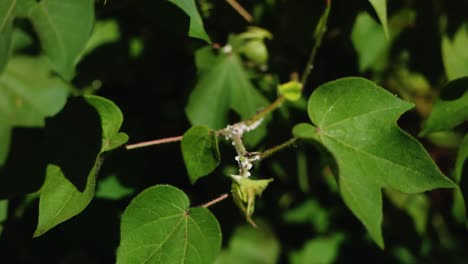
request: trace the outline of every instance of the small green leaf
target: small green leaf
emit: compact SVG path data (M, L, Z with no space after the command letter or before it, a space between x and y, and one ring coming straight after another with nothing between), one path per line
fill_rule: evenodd
M8 200L0 200L0 223L7 219L8 207Z
M118 179L115 175L112 175L98 182L98 186L95 197L104 199L113 200L118 200L131 194L135 191L133 190L135 189L129 188L121 184Z
M449 100L438 99L434 104L430 115L424 125L423 129L420 133L420 136L424 136L430 133L439 131L448 130L468 120L468 77L464 77L448 83L443 90L448 92L457 90L456 92L462 96Z
M124 133L118 132L123 121L122 113L118 107L110 100L98 96L90 95L85 96L86 101L96 109L101 119L102 135L102 142L101 149L92 168L89 168L86 185L84 191L80 192L64 175L59 166L49 165L47 168L46 180L40 190L39 215L38 225L34 234L35 237L40 236L52 228L78 214L85 209L92 199L95 192L95 188L96 178L103 161L101 154L118 146L118 144L124 144L128 138Z
M296 101L300 99L301 98L302 88L302 84L299 82L295 81L292 81L285 83L278 86L278 93L286 98L287 100L292 101Z
M213 263L221 248L221 232L218 222L208 209L200 207L189 208L189 200L185 193L175 187L164 185L159 185L147 189L134 198L123 214L121 224L121 241L117 253L117 264L130 263Z
M190 18L190 23L188 35L192 37L201 39L211 44L211 40L205 31L203 23L194 0L168 0L172 3L177 6L187 14Z
M447 36L443 36L442 41L442 56L445 70L448 80L453 80L464 76L468 76L468 52L466 48L468 45L468 23L460 27L456 33L452 42Z
M2 72L6 65L9 59L13 28L14 12L17 0L4 0L0 2L0 73Z
M94 0L42 0L33 8L29 11L29 16L40 39L42 48L51 62L55 70L68 80L73 77L77 60L85 47L91 32L94 21Z
M278 263L280 248L279 241L271 229L267 224L262 221L258 221L258 228L254 228L251 226L241 226L237 227L230 239L228 248L224 249L218 257L215 263L218 264L234 264L243 263L250 264L248 263L263 264L273 264Z
M345 237L342 233L335 233L329 236L316 238L306 243L302 249L298 251L292 252L290 256L290 263L295 264L301 264L305 263L312 264L323 264L334 263L338 256L340 244L344 241Z
M418 193L438 188L452 188L456 185L440 172L420 143L397 127L396 121L400 115L414 106L409 103L401 100L366 79L350 77L327 83L316 89L309 99L308 109L309 117L317 127L311 136L324 145L333 155L338 166L340 192L346 204L367 229L380 248L384 244L381 229L382 219L382 207L381 188L391 188L406 193ZM296 133L303 132L303 129L296 128Z
M459 185L459 189L455 190L454 197L454 201L452 211L457 221L463 223L467 223L466 219L468 219L467 215L466 204L468 204L468 134L466 134L462 142L458 151L456 160L455 165L455 180Z
M387 39L389 39L389 32L387 18L387 1L385 0L369 0L369 1L375 10L380 21L382 25L383 30Z
M196 182L200 178L212 172L220 163L220 155L218 145L218 140L216 134L208 128L203 126L194 126L184 134L181 144L182 152L185 164L192 184Z
M256 226L255 222L252 220L251 216L253 215L255 208L255 197L260 196L270 183L274 179L253 180L235 175L232 175L232 182L231 191L234 201L244 214L245 214L246 220L254 226Z
M228 123L229 110L233 110L239 114L242 120L246 120L254 115L261 109L269 104L265 97L259 92L255 88L250 82L239 57L234 53L214 55L205 48L203 48L196 52L196 60L201 76L195 88L190 95L185 111L192 125L205 125L213 129L219 129L224 128ZM256 144L266 133L266 125L268 118L257 128L245 136L256 136L250 139L249 143ZM206 63L211 62L211 65Z

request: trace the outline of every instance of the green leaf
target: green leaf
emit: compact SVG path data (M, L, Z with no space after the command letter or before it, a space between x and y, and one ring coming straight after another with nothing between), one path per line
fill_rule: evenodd
M287 100L292 101L296 101L300 99L301 98L302 88L302 84L296 81L291 81L286 83L285 83L278 86L278 93L286 98Z
M198 11L194 0L168 0L177 6L187 14L190 18L190 23L188 35L192 37L201 39L211 44L211 40L205 31L202 20Z
M455 190L452 211L457 221L461 223L467 223L466 219L468 219L467 215L466 204L468 204L468 141L468 134L466 134L462 142L458 151L456 160L455 165L455 180L459 185L459 189Z
M192 184L196 182L200 178L212 172L220 163L220 155L218 145L218 140L215 132L204 126L192 126L183 136L181 144L182 152L184 161Z
M462 142L458 151L458 152L455 165L455 178L457 182L460 182L462 178L465 162L468 158L468 134L466 134ZM464 168L468 170L468 167Z
M74 68L79 56L85 47L91 32L94 21L94 0L42 0L30 10L29 16L40 39L42 48L47 56L50 60L55 70L68 80L72 78L75 70Z
M327 209L323 208L319 202L315 200L308 200L298 206L287 211L283 216L283 218L286 222L298 224L305 223L309 223L313 226L315 231L319 233L323 233L327 231L330 225L330 221L331 211Z
M7 215L8 211L7 212L8 206L8 200L0 200L0 223L7 219Z
M368 13L364 12L359 13L352 28L351 39L354 47L358 55L359 71L363 72L369 69L380 71L385 67L389 59L390 53L390 48L392 43L408 25L411 25L415 19L415 13L410 10L404 9L390 18L389 38L386 39L385 33L381 26L380 27Z
M9 59L13 28L14 12L17 0L4 0L0 2L0 74L4 69Z
M302 249L298 251L292 252L290 256L290 264L301 264L305 263L312 264L323 264L334 263L338 255L340 245L344 241L345 237L342 233L336 233L326 237L321 237L313 239L306 243Z
M68 92L68 86L61 80L51 75L50 69L40 58L26 57L13 57L10 61L4 73L0 76L0 121L0 128L2 132L0 135L0 165L5 161L8 151L10 143L10 132L13 126L36 127L40 127L44 126L44 119L57 113L64 106Z
M190 121L194 125L205 125L213 129L220 129L224 127L228 124L228 116L230 108L240 115L244 121L254 115L260 109L268 105L268 101L255 88L250 82L239 58L236 54L231 53L229 54L219 54L210 69L204 69L201 73L200 79L190 96L186 109L186 113ZM206 50L202 49L202 53L196 53L196 60L200 62L205 60L197 57L200 56L207 56Z
M380 21L382 25L383 30L387 39L389 39L389 32L387 18L387 1L385 0L369 0L369 1L375 10Z
M207 208L197 207L189 209L189 200L185 193L175 187L164 185L159 185L147 189L134 198L123 214L121 224L121 241L117 253L117 263L121 264L126 263L213 263L219 253L221 245L221 233L219 225L216 219Z
M114 20L100 20L95 23L93 31L88 41L84 50L84 55L91 52L98 47L105 44L116 42L120 40L120 33L118 23Z
M437 99L433 106L432 111L425 123L423 129L420 133L420 136L424 136L430 133L439 131L448 130L468 120L468 76L463 78L457 79L447 84L443 91L447 90L447 92L454 91L461 93L461 97L451 100Z
M258 228L254 228L251 226L241 226L237 227L230 239L228 248L224 249L218 257L215 263L220 264L254 263L257 264L274 264L278 262L280 251L280 245L278 239L269 227L262 221L258 221Z
M101 120L102 132L102 145L93 167L89 169L89 173L84 191L80 192L65 176L59 167L54 165L47 166L46 180L40 190L39 215L38 225L34 234L35 237L40 236L52 228L78 214L85 209L92 199L94 195L95 191L96 178L103 161L101 154L118 146L115 142L116 141L120 144L127 142L122 139L123 133L118 132L123 121L122 113L118 107L111 101L101 97L90 95L85 96L86 101L98 111ZM125 134L124 138L127 138Z
M121 184L118 179L115 175L112 175L98 182L98 186L95 197L104 199L113 200L118 200L123 198L133 193L134 189L133 188L129 188Z
M418 193L438 188L448 188L455 187L454 183L444 176L435 165L428 154L419 142L397 127L396 121L400 115L413 107L412 103L404 102L367 79L350 77L327 83L316 89L309 99L308 108L309 117L318 128L302 125L293 131L298 136L306 130L312 134L305 138L312 138L322 143L331 153L334 157L338 166L340 192L346 204L367 229L380 247L384 244L381 230L382 218L382 207L381 188L390 188L406 193Z
M468 76L468 52L466 48L468 45L468 23L459 28L454 37L452 42L448 36L443 36L442 41L442 56L445 70L448 80L453 80L464 76Z

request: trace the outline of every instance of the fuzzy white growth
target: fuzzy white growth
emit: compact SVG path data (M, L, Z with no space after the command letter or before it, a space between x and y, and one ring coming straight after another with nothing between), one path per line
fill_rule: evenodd
M226 54L231 53L232 51L232 46L228 44L229 45L227 45L222 48L222 52Z

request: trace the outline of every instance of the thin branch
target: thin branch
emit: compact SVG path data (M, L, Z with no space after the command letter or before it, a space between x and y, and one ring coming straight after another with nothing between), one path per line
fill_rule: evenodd
M226 0L231 6L231 7L239 13L248 23L252 23L253 21L253 16L245 9L235 0Z
M206 203L201 206L202 207L207 208L212 205L217 203L227 198L228 196L227 192L226 194L224 194L215 199L211 200L211 201Z
M324 36L327 29L327 22L331 7L331 0L326 0L326 8L317 25L315 31L315 42L313 48L311 52L302 76L301 81L302 87L304 87L311 72L314 67L314 62L318 49L321 45Z
M181 141L183 137L184 136L175 136L177 137L172 137L160 139L149 141L139 143L128 145L126 145L126 149L128 150L145 147L155 145L163 144L173 142Z
M266 150L260 154L260 160L262 160L282 150L286 148L294 145L299 139L297 138L292 138L287 141L279 145L278 145Z

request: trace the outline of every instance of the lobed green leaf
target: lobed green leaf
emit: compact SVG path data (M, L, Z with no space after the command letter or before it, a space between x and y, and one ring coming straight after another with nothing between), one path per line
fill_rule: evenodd
M418 193L438 188L452 188L456 185L440 172L420 143L412 137L397 127L396 121L400 115L414 106L397 98L372 82L362 78L355 78L351 77L338 80L324 84L314 91L309 99L308 108L309 117L316 127L301 125L293 130L298 137L310 130L311 134L305 138L311 138L323 144L333 155L338 166L340 192L346 204L367 229L380 248L384 246L381 228L382 220L382 205L381 188L389 188L406 193Z

